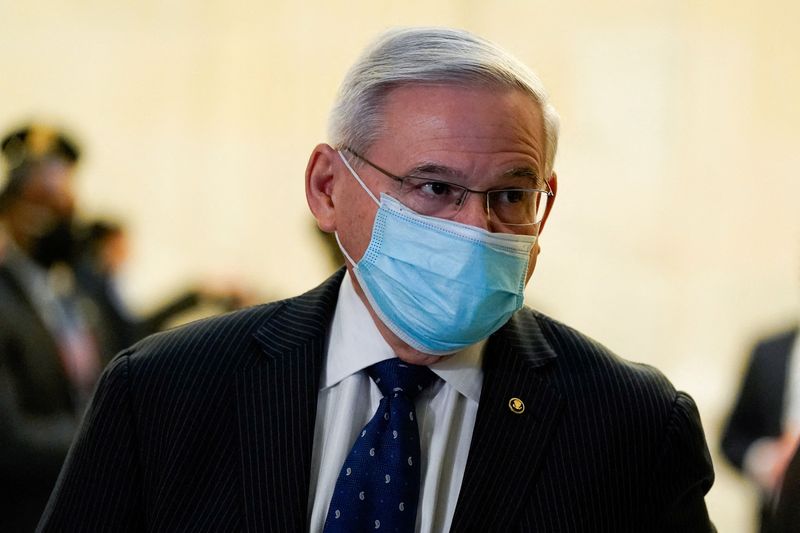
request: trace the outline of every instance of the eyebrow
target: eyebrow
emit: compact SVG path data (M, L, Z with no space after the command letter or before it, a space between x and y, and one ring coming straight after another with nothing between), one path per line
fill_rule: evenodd
M408 176L412 176L420 174L432 174L438 176L446 177L452 179L466 179L467 177L464 173L451 167L435 163L422 163L412 168L407 174Z
M502 174L501 177L516 177L529 178L537 182L540 180L539 173L535 168L525 166L523 167L516 167L509 170Z
M412 176L422 174L430 174L456 180L465 180L469 177L459 170L443 165L435 163L421 163L408 171L407 176ZM499 178L529 178L538 184L540 180L538 171L534 168L527 166L522 166L510 169L500 175Z

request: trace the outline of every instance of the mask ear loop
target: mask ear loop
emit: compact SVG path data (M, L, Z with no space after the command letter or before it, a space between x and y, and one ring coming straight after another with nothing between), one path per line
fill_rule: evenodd
M338 245L340 249L340 250L346 259L351 265L355 267L356 263L351 257L345 249L341 242L341 241L338 235L338 232L334 231L334 236Z
M344 156L341 150L338 150L337 152L339 156L351 174L372 199L376 205L380 206L380 202L378 199L370 190L365 184L352 167L349 162Z
M363 189L380 208L380 202L376 197L369 189L350 164L343 154L341 150L337 150L338 155L350 173ZM356 263L344 248L338 235L338 232L334 231L334 235L337 243L343 255L351 265L355 267Z

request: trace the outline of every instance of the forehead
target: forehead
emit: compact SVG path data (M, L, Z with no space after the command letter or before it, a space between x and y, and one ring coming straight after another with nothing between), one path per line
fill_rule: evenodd
M497 172L499 167L511 165L528 166L541 173L544 165L544 126L540 107L533 97L519 89L491 87L483 85L420 85L398 86L387 93L383 106L382 134L369 150L370 154L381 157L381 161L392 161L396 164L416 164L426 160L452 166L468 175L474 172Z

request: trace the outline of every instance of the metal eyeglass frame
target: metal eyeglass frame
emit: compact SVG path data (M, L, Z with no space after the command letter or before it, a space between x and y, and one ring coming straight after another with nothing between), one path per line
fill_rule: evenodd
M425 179L431 183L440 183L461 191L463 192L456 204L459 208L450 216L454 216L458 213L465 202L468 194L472 193L485 195L486 200L485 204L487 216L490 216L492 212L489 201L489 193L506 191L511 190L528 191L532 191L544 194L547 198L546 202L550 202L554 195L548 182L544 180L547 190L532 188L515 187L510 189L499 189L479 190L471 189L459 184L443 180L423 178L419 176L398 176L388 171L369 160L354 150L348 147L341 148L350 153L387 177L397 182L402 186L404 181L411 178L418 179ZM541 220L537 222L521 223L510 223L498 220L502 224L506 226L533 226L541 223ZM544 208L546 213L547 207Z

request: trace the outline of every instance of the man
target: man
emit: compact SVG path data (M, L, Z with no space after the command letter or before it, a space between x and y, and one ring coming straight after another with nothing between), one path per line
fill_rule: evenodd
M734 407L723 433L722 450L732 465L754 483L761 497L760 522L760 531L770 531L770 524L776 496L786 468L800 437L800 354L800 345L796 327L759 341L750 356L748 366Z
M90 318L84 311L83 303L70 283L70 273L64 262L69 260L72 247L71 225L75 202L72 175L79 153L73 142L55 130L41 125L33 125L13 132L3 139L2 150L7 169L0 187L0 217L7 240L0 262L0 503L0 531L31 531L42 513L78 425L79 416L85 406L102 366Z
M522 306L522 290L532 275L539 250L537 238L550 212L557 187L553 166L559 122L537 78L527 68L491 43L459 30L409 29L388 32L369 48L348 73L330 119L331 144L319 144L312 152L306 172L307 199L321 229L335 233L347 260L346 268L306 295L153 336L121 354L109 367L40 525L40 531L84 530L411 531L710 531L704 499L714 477L695 404L652 368L625 362L571 329Z

